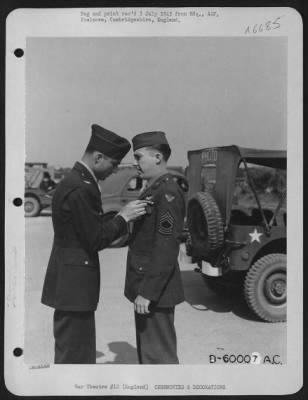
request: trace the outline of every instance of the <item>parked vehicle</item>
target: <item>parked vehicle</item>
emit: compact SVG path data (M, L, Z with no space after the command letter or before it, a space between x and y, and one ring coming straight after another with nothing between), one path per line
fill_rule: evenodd
M189 189L187 211L187 223L189 231L189 238L186 245L187 252L199 266L199 272L205 275L205 280L216 290L224 288L231 284L242 288L249 309L263 320L271 322L285 321L287 302L286 287L287 283L286 250L287 246L286 231L287 218L286 207L286 151L252 149L235 146L208 148L188 152L189 166L188 171Z
M47 164L41 165L26 165L25 176L25 190L24 209L26 217L34 217L38 216L43 209L50 207L52 198L53 192L56 186L56 182L52 179L53 171L51 168L47 168Z

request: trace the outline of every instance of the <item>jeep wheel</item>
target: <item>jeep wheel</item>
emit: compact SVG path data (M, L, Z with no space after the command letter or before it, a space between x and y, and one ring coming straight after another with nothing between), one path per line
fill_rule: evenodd
M248 272L245 279L244 290L246 301L250 309L262 319L269 322L281 322L286 320L286 306L287 302L286 279L286 255L278 253L276 254L270 254L261 258L254 263Z
M34 197L30 196L26 196L24 202L24 208L25 216L28 217L34 217L39 215L41 208L39 201Z
M224 233L222 217L216 201L210 193L206 192L198 192L189 200L187 212L187 223L191 236L192 246L195 251L206 260L218 250L223 245L224 239Z
M108 247L111 248L118 248L126 246L128 241L129 235L130 234L126 233L124 234L113 241ZM113 218L114 218L117 213L118 212L110 212L105 215L104 216L104 221L108 221Z

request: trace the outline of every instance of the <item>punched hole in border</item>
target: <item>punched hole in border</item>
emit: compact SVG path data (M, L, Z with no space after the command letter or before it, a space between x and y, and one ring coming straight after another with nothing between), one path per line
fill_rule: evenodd
M13 203L16 207L20 207L23 203L23 200L21 198L17 197L18 198L14 198Z
M23 349L18 347L14 349L13 352L14 356L16 357L20 357L23 353Z
M15 49L14 54L17 58L21 58L24 54L24 50L20 48L16 48L18 49Z

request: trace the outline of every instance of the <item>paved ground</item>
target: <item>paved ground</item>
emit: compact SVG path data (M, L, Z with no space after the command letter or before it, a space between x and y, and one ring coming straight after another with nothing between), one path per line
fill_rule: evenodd
M179 257L185 291L186 301L176 308L176 323L179 356L181 364L207 364L211 361L218 363L234 363L236 356L238 362L243 362L243 355L248 362L253 352L259 353L261 362L286 362L286 323L272 324L257 320L246 308L240 296L225 298L219 297L206 286L201 275L194 271L194 265L188 263L182 250ZM124 297L123 293L125 270L126 248L120 249L107 249L100 253L101 265L101 294L99 307L96 313L97 343L97 363L137 364L134 332L133 307ZM26 279L25 302L26 309L25 318L25 362L30 363L53 363L52 309L41 304L40 299L43 281L51 246L53 233L50 215L26 219Z

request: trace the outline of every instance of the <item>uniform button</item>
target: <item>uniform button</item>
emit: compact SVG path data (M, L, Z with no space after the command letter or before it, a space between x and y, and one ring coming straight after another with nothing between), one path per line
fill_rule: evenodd
M144 269L141 267L139 267L138 270L141 271Z
M85 261L84 264L87 265L90 263L87 261Z

